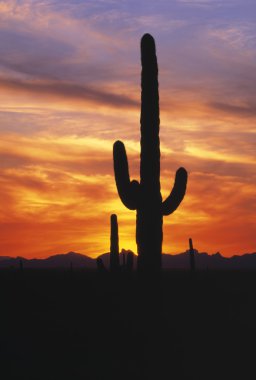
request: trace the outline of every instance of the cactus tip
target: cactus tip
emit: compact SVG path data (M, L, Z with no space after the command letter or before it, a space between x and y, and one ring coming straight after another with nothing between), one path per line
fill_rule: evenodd
M145 33L142 37L141 42L144 43L154 42L154 39L152 35L148 33Z
M113 151L114 155L117 154L123 153L124 150L125 152L125 148L123 142L119 140L117 140L113 145Z
M119 140L117 140L116 142L115 140L114 147L119 147L124 144Z
M145 53L155 53L155 43L154 39L150 34L146 33L147 34L144 34L141 40L141 50Z
M184 167L180 167L177 171L177 173L179 176L184 178L185 180L187 177L187 172L185 168Z
M115 214L111 214L111 221L117 221L117 215Z

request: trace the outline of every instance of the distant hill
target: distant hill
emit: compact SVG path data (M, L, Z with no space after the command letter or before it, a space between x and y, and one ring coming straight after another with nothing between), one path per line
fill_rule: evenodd
M73 268L86 268L91 269L96 268L96 260L89 257L85 255L73 252L70 252L65 254L59 254L51 256L45 259L28 259L20 257L13 258L4 256L6 257L0 260L0 268L16 267L20 267L20 261L22 261L24 268L43 268L47 269L54 268L70 268L71 264Z
M70 252L65 254L59 254L51 256L45 259L28 259L20 257L13 258L6 256L0 256L0 268L19 268L21 260L24 268L70 268L72 264L73 269L80 268L97 269L96 260L85 255L73 252ZM219 252L211 255L207 253L200 253L195 250L195 259L196 269L204 270L207 269L233 269L256 270L256 252L252 253L247 253L243 255L235 255L229 258L222 256ZM175 255L163 254L162 259L162 264L164 269L189 269L189 251ZM102 260L106 268L109 267L109 253L105 253L99 256ZM120 265L123 261L123 256L126 256L129 251L122 250L120 257ZM135 254L134 259L136 268L137 257Z
M230 258L225 257L218 253L212 254L195 252L195 263L196 269L204 270L209 269L252 269L256 270L256 253L241 255L243 256L234 256ZM189 269L189 252L185 252L180 254L174 255L162 255L162 262L163 268L168 269Z

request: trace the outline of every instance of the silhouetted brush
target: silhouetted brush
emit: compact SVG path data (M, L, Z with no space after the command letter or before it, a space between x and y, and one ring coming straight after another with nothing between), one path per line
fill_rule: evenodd
M97 257L96 261L97 267L98 272L102 273L106 273L107 271L107 270L104 265L102 258L98 257Z
M19 261L19 268L21 273L23 273L23 261L21 258Z
M181 202L185 194L187 179L187 173L185 169L181 168L177 170L173 189L167 198L163 203L160 188L160 168L159 115L158 74L158 70L154 39L151 35L146 34L142 37L141 44L141 61L142 65L141 84L141 140L140 183L137 181L130 181L127 157L124 145L121 141L116 141L113 148L115 179L119 195L123 203L128 209L137 210L136 223L136 238L138 253L138 270L147 272L160 270L161 266L162 240L162 231L163 215L168 215L175 211Z
M194 252L193 243L191 238L189 238L189 248L190 264L190 268L191 272L195 272L195 257Z
M126 266L126 260L125 253L123 253L122 255L123 263L122 261L123 267L124 269Z
M110 219L111 223L111 227L110 246L110 271L113 272L117 272L119 269L119 246L118 227L117 216L114 214L112 214Z
M133 266L134 256L132 252L128 252L127 255L126 266L127 272L132 272L133 270Z

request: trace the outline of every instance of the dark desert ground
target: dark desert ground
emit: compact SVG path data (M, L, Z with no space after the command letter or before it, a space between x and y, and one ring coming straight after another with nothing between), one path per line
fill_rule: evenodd
M0 273L1 309L0 319L1 323L0 339L1 343L1 379L137 379L141 378L170 379L230 379L234 377L242 379L253 379L255 375L255 357L256 277L255 272L231 271L198 271L193 278L188 271L166 271L158 278L137 277L137 274L112 276L91 271L75 270L28 270L2 269Z

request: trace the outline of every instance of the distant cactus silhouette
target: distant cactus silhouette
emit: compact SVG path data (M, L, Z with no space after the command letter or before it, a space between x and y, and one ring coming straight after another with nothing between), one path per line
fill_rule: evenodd
M107 270L104 265L102 258L99 257L96 259L97 269L99 273L103 273L107 272Z
M117 272L119 269L119 246L118 227L117 216L114 214L112 214L110 219L111 223L111 227L110 246L110 271L113 272Z
M128 252L127 254L126 267L127 272L132 272L133 270L134 254L132 252Z
M123 272L127 273L131 273L133 271L134 261L134 256L133 252L129 251L130 250L126 251L124 250L126 249L122 249L120 257L121 255L122 259L122 266L120 266L120 268Z
M122 253L122 263L124 269L126 266L126 258L125 253Z
M193 245L192 238L189 238L189 248L190 264L190 268L191 272L195 272L195 258Z
M140 183L137 181L130 181L128 163L124 144L120 141L115 141L113 149L115 178L118 192L121 200L128 209L137 210L136 223L136 238L138 253L138 270L148 272L160 270L161 266L162 242L162 231L163 215L168 215L175 211L181 202L185 194L187 179L187 171L183 168L179 168L176 174L174 186L170 194L163 203L160 188L160 168L159 115L158 74L158 70L154 39L151 35L146 34L142 37L141 44L141 61L142 65L141 84L141 140Z

